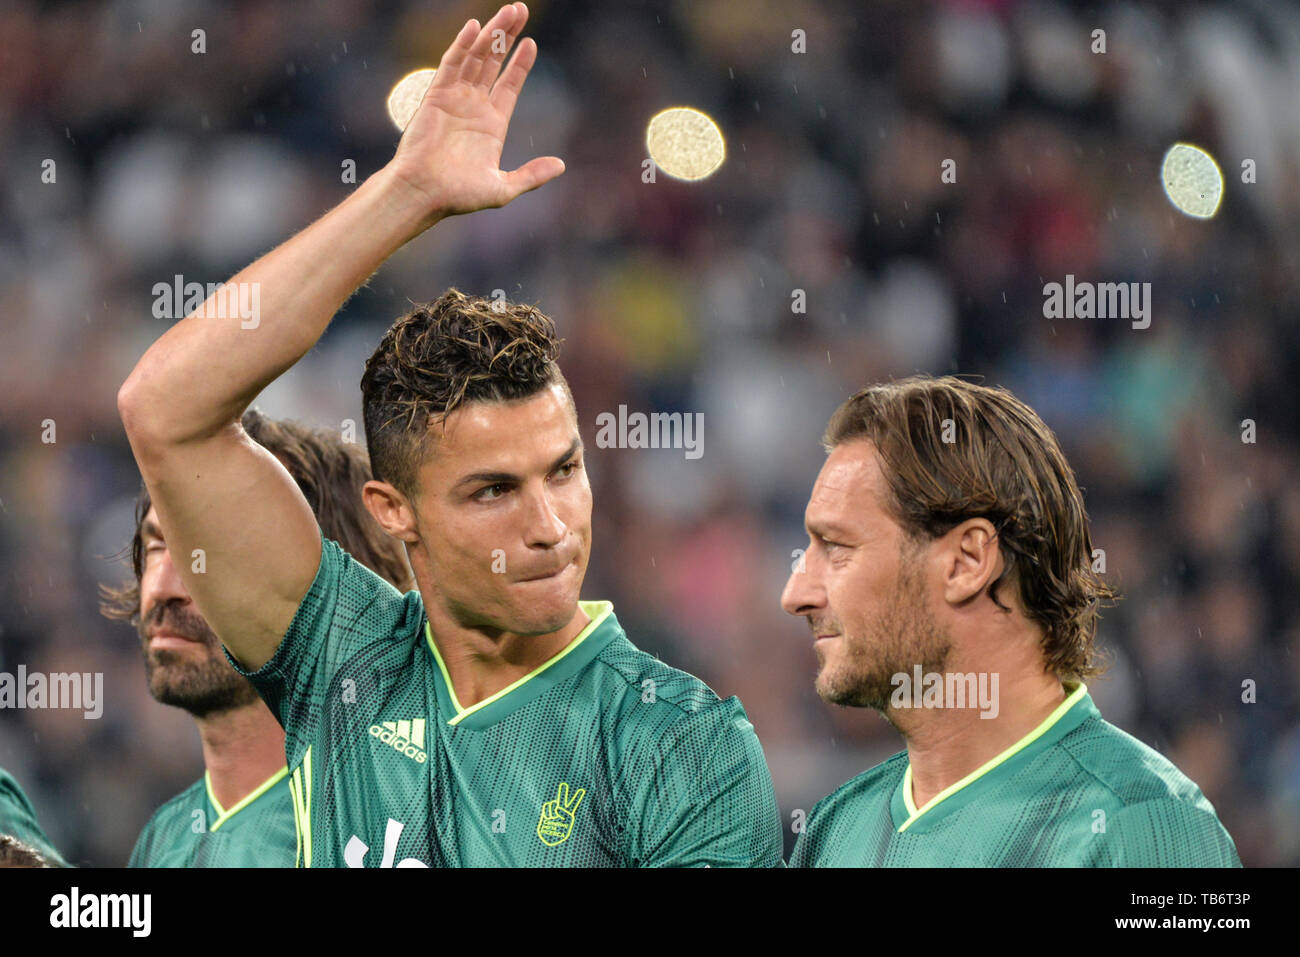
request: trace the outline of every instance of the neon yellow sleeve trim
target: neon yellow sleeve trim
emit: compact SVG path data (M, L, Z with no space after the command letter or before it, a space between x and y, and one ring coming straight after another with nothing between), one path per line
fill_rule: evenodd
M311 803L312 749L310 745L304 754L302 765L293 770L290 782L290 790L292 796L297 847L295 857L295 865L308 868L312 867Z
M1030 733L971 773L934 796L920 810L915 807L912 795L912 771L910 761L905 772L902 786L904 803L910 817L897 829L900 834L904 831L922 815L944 800L1006 761L1042 736L1070 710L1087 692L1086 685L1081 682L1051 714Z

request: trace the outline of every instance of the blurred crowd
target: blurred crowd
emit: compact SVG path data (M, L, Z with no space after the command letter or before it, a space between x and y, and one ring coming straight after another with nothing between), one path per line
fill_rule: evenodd
M1300 865L1300 405L1287 397L1300 372L1300 29L1292 4L1112 3L1093 10L1053 3L697 0L651 4L531 0L528 30L541 51L512 120L503 167L553 153L568 165L561 179L505 208L447 220L397 254L343 309L318 347L257 401L265 413L329 427L359 426L361 366L392 319L449 287L538 304L566 337L561 362L576 397L595 500L594 547L584 598L610 598L632 641L742 701L764 745L787 824L842 782L901 748L899 736L874 712L833 708L816 698L809 629L777 603L804 536L802 512L823 456L819 437L833 408L863 384L917 372L962 374L1009 388L1035 408L1059 437L1084 491L1107 577L1127 597L1103 615L1099 636L1110 671L1090 687L1103 716L1169 756L1211 799L1247 865ZM39 4L9 0L0 33L0 544L0 671L103 672L106 703L97 721L70 710L0 710L0 762L25 786L55 844L76 864L121 866L151 811L203 773L193 721L149 698L136 633L98 615L97 583L123 581L139 478L116 411L115 393L140 355L173 321L154 317L155 283L221 281L347 196L347 160L362 179L386 163L398 139L383 104L397 78L435 61L465 19L491 17L493 2L120 0ZM727 163L704 182L643 181L644 127L655 111L677 104L709 112L726 135ZM1043 285L1078 280L1152 283L1152 322L1043 318ZM704 413L704 452L596 448L597 414L628 410ZM1219 214L1204 222L1180 215L1161 190L1160 158L1178 140L1216 155L1227 182Z

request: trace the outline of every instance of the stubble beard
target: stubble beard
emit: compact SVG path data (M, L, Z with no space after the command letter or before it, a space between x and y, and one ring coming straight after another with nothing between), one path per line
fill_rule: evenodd
M896 686L894 675L903 674L910 680L918 663L924 673L943 672L951 649L950 637L937 624L925 605L919 560L900 560L899 578L886 612L871 624L839 632L840 654L830 661L823 661L816 683L818 695L829 703L850 707L873 708L888 717L889 703Z
M172 603L152 609L147 621L142 617L139 627L148 685L151 695L160 703L184 709L197 719L251 705L260 699L251 683L234 669L226 658L219 640L203 618ZM194 639L202 650L202 660L194 660L195 655L168 649L150 649L147 629L164 620L168 630L174 630L185 637Z

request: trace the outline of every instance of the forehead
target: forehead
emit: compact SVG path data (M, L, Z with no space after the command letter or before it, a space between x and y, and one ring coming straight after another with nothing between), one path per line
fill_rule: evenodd
M431 428L432 450L421 471L427 478L456 480L466 472L490 468L495 471L522 472L549 464L569 447L577 436L576 415L562 386L557 383L526 399L497 402L479 401L468 403Z
M861 530L892 519L882 507L886 492L884 479L873 444L864 440L850 440L835 447L826 460L816 480L806 511L806 520L810 528L832 524L846 529Z

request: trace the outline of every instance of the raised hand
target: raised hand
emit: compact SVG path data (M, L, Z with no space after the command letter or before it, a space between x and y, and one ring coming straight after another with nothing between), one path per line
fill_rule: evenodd
M389 170L429 206L428 213L435 219L505 205L519 195L538 187L565 172L563 162L555 156L537 157L512 172L498 168L509 121L528 73L536 59L537 44L528 37L519 42L503 72L502 65L528 19L528 9L523 2L505 5L481 29L476 19L468 21L442 57L430 87L404 133Z

